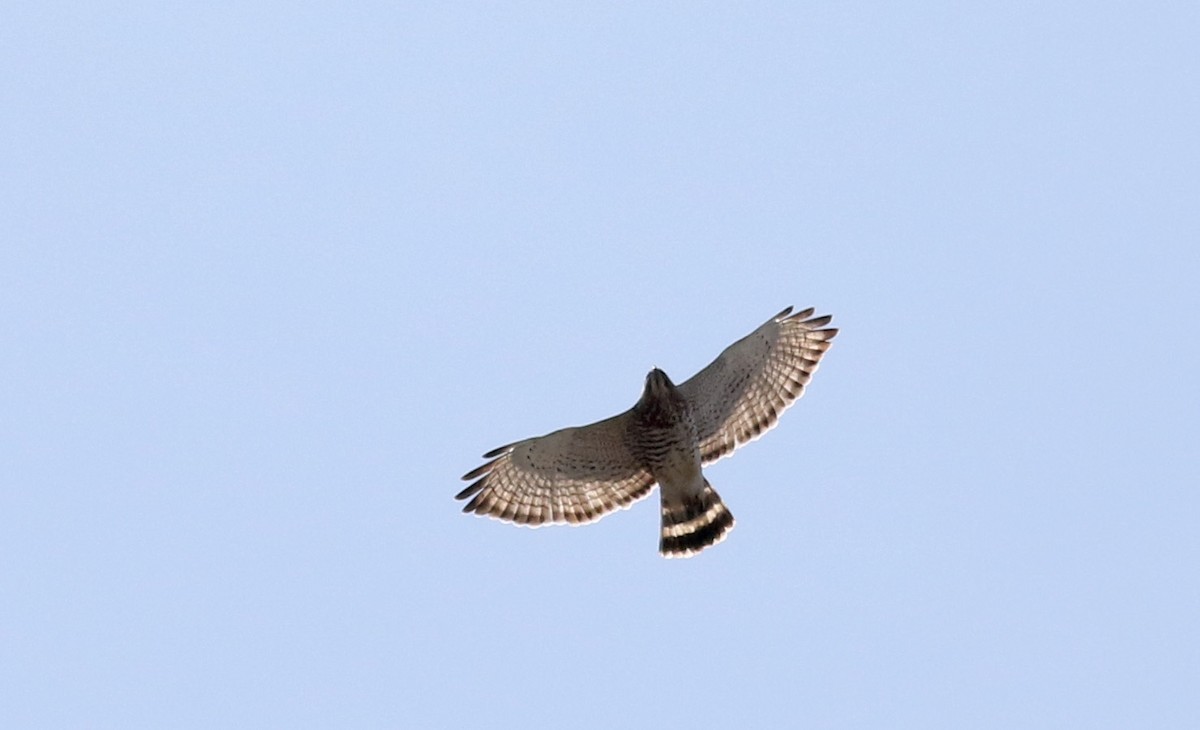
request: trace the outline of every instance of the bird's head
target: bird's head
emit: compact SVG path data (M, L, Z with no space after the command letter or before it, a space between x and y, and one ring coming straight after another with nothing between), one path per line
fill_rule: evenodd
M675 386L665 372L656 367L650 371L646 377L644 393L651 396L662 397L670 395L675 389Z

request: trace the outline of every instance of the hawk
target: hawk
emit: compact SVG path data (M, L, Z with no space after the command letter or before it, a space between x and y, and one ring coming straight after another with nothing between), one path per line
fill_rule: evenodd
M485 463L462 477L473 483L455 496L458 500L470 499L462 511L534 527L547 523L586 524L648 496L655 483L660 487L661 511L660 553L665 557L689 557L725 539L735 520L702 472L702 467L723 457L772 428L782 413L802 395L838 330L826 327L832 316L813 317L814 308L794 313L790 306L726 349L712 363L678 386L658 367L648 373L640 400L625 413L585 426L568 428L503 446L484 454Z

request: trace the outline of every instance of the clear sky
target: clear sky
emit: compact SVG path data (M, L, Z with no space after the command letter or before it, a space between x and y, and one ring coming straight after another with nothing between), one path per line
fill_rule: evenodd
M13 728L435 727L1200 728L1200 343L1200 9L1193 3L280 3L61 3L9 2L0 25L0 569L0 725ZM726 542L687 562L657 556L657 496L585 528L523 529L459 513L459 478L495 445L612 415L632 405L651 366L682 380L787 304L833 314L842 332L805 397L769 435L707 471L739 522Z

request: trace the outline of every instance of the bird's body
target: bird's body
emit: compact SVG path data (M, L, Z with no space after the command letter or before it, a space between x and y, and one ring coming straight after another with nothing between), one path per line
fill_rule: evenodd
M656 368L647 377L644 393L632 410L632 442L643 466L659 485L662 520L660 550L665 556L689 555L720 541L733 526L733 518L703 475L696 427L689 403L663 371Z
M655 483L660 486L662 523L659 551L666 557L689 556L723 540L735 520L702 473L702 466L718 459L772 427L784 409L800 397L837 330L820 328L831 320L828 316L809 319L812 309L790 315L790 307L730 347L697 375L677 386L657 367L648 374L642 395L630 411L587 426L570 428L502 447L484 455L488 462L463 477L474 482L456 496L461 499L471 498L463 510L531 526L550 522L587 523L646 496Z
M642 396L633 408L630 422L633 451L641 463L662 487L665 481L681 485L700 476L701 466L696 429L689 405L663 371L655 369L647 376L645 389Z

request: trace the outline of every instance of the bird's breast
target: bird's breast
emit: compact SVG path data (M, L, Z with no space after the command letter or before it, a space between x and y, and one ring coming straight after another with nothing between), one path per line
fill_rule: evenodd
M634 437L637 453L645 465L656 477L658 481L687 479L696 475L701 467L694 425L686 413L679 413L677 418L644 420L639 422Z

